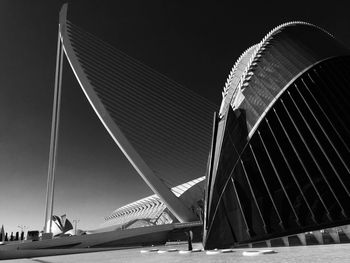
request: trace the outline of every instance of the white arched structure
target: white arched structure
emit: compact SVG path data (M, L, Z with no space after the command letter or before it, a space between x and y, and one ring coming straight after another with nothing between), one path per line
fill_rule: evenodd
M67 19L67 5L65 4L60 12L56 75L56 87L52 129L49 173L46 217L49 218L52 213L52 206L55 158L56 149L60 98L60 84L62 76L62 60L65 55L75 76L94 111L114 141L138 173L152 190L180 222L188 222L198 219L193 211L191 201L179 199L177 195L171 191L171 188L199 177L204 176L211 135L211 116L216 107L210 102L163 75L119 51L74 24ZM50 232L50 227L46 225L46 232Z

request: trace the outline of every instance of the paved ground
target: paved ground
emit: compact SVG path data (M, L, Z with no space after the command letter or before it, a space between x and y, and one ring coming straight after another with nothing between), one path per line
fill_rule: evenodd
M0 262L6 262L31 263L35 262L44 263L56 263L87 262L85 263L96 262L108 263L115 262L134 262L139 263L162 262L188 262L192 263L221 262L245 262L278 263L283 262L294 263L325 262L337 263L350 262L350 244L339 244L335 245L326 245L290 247L283 247L273 248L277 253L275 254L261 255L249 257L241 255L243 251L254 250L262 250L260 249L238 249L231 253L212 255L208 255L204 252L200 252L189 254L181 254L175 252L160 254L156 252L146 253L139 253L143 248L138 248L99 252L68 255L44 257L40 257L28 259L5 260ZM186 245L181 245L161 246L156 248L163 250L173 248L180 249L186 249ZM194 248L200 246L200 244L194 244Z

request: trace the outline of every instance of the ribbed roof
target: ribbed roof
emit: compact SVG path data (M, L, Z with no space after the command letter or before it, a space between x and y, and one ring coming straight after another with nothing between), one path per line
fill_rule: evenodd
M145 218L154 217L160 214L166 207L162 200L158 196L154 194L131 203L121 207L117 209L109 216L104 219L107 221L112 220L118 218L118 222L130 221L136 219L140 219ZM199 183L206 178L203 176L190 181L172 188L171 187L171 191L178 197L179 197L192 187Z
M258 120L264 111L284 87L289 81L307 67L321 60L341 53L337 46L329 51L324 51L321 46L318 50L313 50L310 44L311 38L315 35L327 41L333 38L333 46L335 46L333 36L325 30L317 26L310 23L299 21L292 21L280 25L271 30L259 43L249 48L238 58L229 75L223 89L223 98L218 117L222 118L227 111L229 103L233 109L241 108L248 111L252 117L247 121L248 131L254 130L254 126L258 124ZM286 74L282 77L278 76L276 77L283 81L276 81L275 93L263 88L257 89L256 82L260 80L262 75L267 81L274 81L274 66L282 69L276 74L283 74L285 69ZM297 39L294 34L292 38L288 36L292 33L291 27L298 27L299 34ZM284 65L285 62L290 63L290 65ZM307 32L313 32L308 36ZM298 55L293 58L294 53ZM258 75L257 68L260 68ZM271 68L270 72L266 69ZM254 89L249 92L248 89Z
M231 102L233 108L238 108L241 101L235 99L240 95L239 94L239 90L248 85L252 71L254 64L262 55L267 46L273 38L274 35L277 34L286 27L298 25L306 25L314 27L324 32L333 38L335 37L325 30L313 24L301 21L290 21L282 24L276 27L269 32L265 36L261 41L261 42L249 48L241 54L242 55L238 58L229 74L224 86L223 91L223 102L229 99ZM225 113L225 109L222 104L220 111L221 118ZM244 66L244 71L237 70L238 68ZM236 90L231 94L228 92L232 89ZM234 80L238 78L239 79L238 83Z

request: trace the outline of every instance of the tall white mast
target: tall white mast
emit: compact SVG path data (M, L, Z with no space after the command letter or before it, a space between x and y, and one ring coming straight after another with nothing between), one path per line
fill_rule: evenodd
M49 160L48 171L47 184L46 199L45 216L45 220L44 233L51 233L52 221L53 207L54 195L55 171L57 150L60 112L61 94L62 71L63 57L63 50L62 46L60 28L59 24L57 47L56 66L54 95L52 117L51 136L50 143Z

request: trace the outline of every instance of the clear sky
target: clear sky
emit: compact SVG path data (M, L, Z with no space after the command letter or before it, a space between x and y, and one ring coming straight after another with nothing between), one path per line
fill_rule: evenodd
M335 35L341 41L350 47L350 20L347 7L337 3L324 5L319 0L312 3L304 1L277 2L265 1L240 1L214 2L207 4L201 1L99 1L71 1L69 15L75 23L121 50L214 102L219 105L221 98L221 91L230 69L240 54L250 46L260 41L263 36L275 26L291 20L303 20L319 25ZM55 0L0 0L0 173L0 224L4 224L6 232L18 231L18 224L39 230L43 228L45 197L56 53L58 14L63 1ZM56 179L54 214L60 215L66 213L69 219L80 219L80 228L94 228L103 222L103 218L115 209L152 193L127 161L104 129L85 98L65 60L63 78L62 108Z

